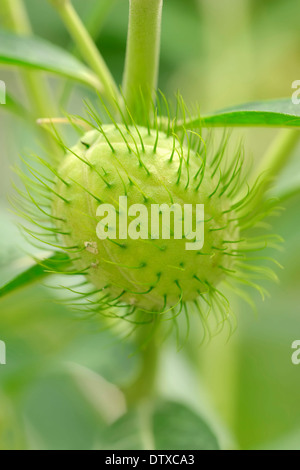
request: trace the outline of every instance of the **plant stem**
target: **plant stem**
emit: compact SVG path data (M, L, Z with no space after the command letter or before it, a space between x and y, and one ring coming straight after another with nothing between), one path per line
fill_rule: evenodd
M92 38L97 38L110 11L115 4L117 0L101 0L96 3L94 9L90 14L87 20L87 24L88 30Z
M55 115L55 110L53 107L51 98L49 100L50 93L47 82L43 79L41 75L29 70L22 71L22 75L27 94L29 98L35 117L50 117ZM5 14L6 23L9 28L18 34L23 35L32 35L32 30L28 16L22 0L2 0L2 10Z
M42 74L31 70L22 70L20 73L31 108L31 114L33 114L34 119L43 118L50 118L56 115L56 108L51 97L51 91L47 81ZM23 0L2 0L2 13L4 14L7 26L13 31L21 35L32 35L32 30L30 22ZM55 162L57 161L60 151L57 145L48 132L43 129L39 128L47 152Z
M250 180L250 186L254 187L257 182L259 181L258 189L250 204L241 209L240 215L241 217L245 216L253 211L260 209L266 198L266 194L276 179L287 164L299 140L300 134L299 130L282 130L271 144L264 156L260 164L253 174Z
M256 205L260 203L261 200L270 187L272 183L281 172L287 164L292 155L293 151L296 147L299 141L300 133L298 130L282 130L271 144L263 158L258 168L255 172L252 178L252 185L256 182L257 178L264 173L265 175L258 194L254 201Z
M135 406L139 403L151 399L155 393L156 380L157 374L157 368L159 360L160 341L159 340L159 328L160 322L159 317L155 317L153 322L148 328L146 324L138 329L137 346L141 354L141 365L140 372L134 383L129 386L124 392L129 406Z
M152 106L153 94L157 87L159 66L161 27L163 0L130 0L129 25L128 33L126 58L123 82L123 90L127 105L131 113L136 119L140 118L141 107L140 103L142 94L144 101L143 105L147 114L150 112Z
M120 97L118 88L112 76L110 71L92 38L74 8L70 0L50 0L60 15L65 25L77 46L83 58L95 72L99 78L103 86L106 97L115 107L115 100L120 101Z
M262 173L267 172L271 178L276 177L284 168L288 162L299 140L300 136L300 132L297 130L282 130L278 135L274 141L271 144L260 164L256 173L256 177Z

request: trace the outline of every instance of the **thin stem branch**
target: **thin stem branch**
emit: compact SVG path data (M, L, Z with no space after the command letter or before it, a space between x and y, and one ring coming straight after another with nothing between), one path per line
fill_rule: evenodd
M259 193L255 199L255 204L258 204L270 187L272 183L285 167L290 159L294 150L299 142L300 134L300 130L282 130L271 144L254 174L252 178L253 185L259 176L264 173L265 177L260 189Z
M31 27L27 13L24 5L22 0L2 0L2 9L1 16L3 16L3 20L6 27L19 33L20 34L31 34Z
M112 76L110 71L92 38L74 8L70 0L50 0L60 15L65 25L84 59L90 66L98 76L103 86L106 97L114 106L116 100L120 103L120 97L118 88Z
M56 114L55 109L52 104L53 100L49 99L50 91L48 88L48 84L41 74L30 70L25 70L21 72L26 91L29 98L32 110L36 118L41 117L50 117ZM22 35L31 35L32 31L30 22L24 5L22 0L2 0L2 9L5 13L5 18L7 26L16 33Z
M101 30L110 11L114 6L117 0L101 0L96 3L87 20L87 26L91 36L94 39L98 37Z
M40 73L30 70L22 70L20 73L31 108L31 113L35 119L40 118L49 118L57 114L55 105L53 105L54 102L51 98L51 91L47 79ZM20 35L32 35L32 30L31 25L23 0L2 0L2 12L5 16L6 24L11 30ZM47 152L55 162L59 159L60 151L57 145L51 136L43 129L41 131L43 140Z
M140 372L136 379L124 392L129 406L136 406L138 403L150 400L155 393L156 380L157 376L157 370L160 354L160 348L159 331L160 321L159 317L154 317L153 323L148 328L145 324L138 330L137 345L141 354L141 359L142 357Z
M146 112L150 112L158 80L160 46L163 0L130 0L129 25L127 43L127 48L123 84L123 91L129 110L136 119L140 119L141 106L140 104L142 92Z

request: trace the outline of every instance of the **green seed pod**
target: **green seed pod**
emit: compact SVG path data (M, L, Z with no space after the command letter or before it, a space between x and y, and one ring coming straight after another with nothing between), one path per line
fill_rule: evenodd
M241 145L236 152L229 151L226 134L216 148L211 136L205 141L199 133L185 129L183 121L155 117L154 122L144 127L138 126L131 117L117 124L107 111L108 124L102 124L96 114L88 109L97 125L91 124L92 130L82 135L79 142L72 149L66 148L66 155L57 169L39 157L32 167L25 161L33 180L26 174L23 178L27 191L21 194L26 219L39 229L25 228L35 241L46 243L53 249L66 252L71 263L58 256L52 272L84 276L86 280L68 289L75 295L74 303L93 314L101 313L109 317L126 319L130 323L148 323L159 314L175 320L181 311L198 312L203 320L212 309L215 315L217 327L230 317L231 310L223 286L234 291L253 306L253 300L239 286L249 286L259 291L263 298L266 292L255 280L260 279L276 280L276 276L270 268L256 265L256 260L263 260L263 256L250 257L253 252L277 245L278 239L272 235L252 233L266 215L272 212L273 206L254 205L255 198L260 189L260 178L251 189L245 182L243 151ZM37 168L37 163L42 165L42 170Z
M53 203L53 215L65 220L56 224L62 233L64 245L68 247L77 246L82 248L79 259L73 262L77 269L86 272L89 279L99 289L105 288L111 299L121 298L125 303L149 310L159 311L178 302L194 301L211 286L217 286L233 263L233 258L223 254L224 241L231 243L239 239L239 228L230 209L232 203L225 195L221 198L217 195L218 177L214 175L201 156L191 149L163 133L150 132L145 128L128 128L122 126L105 125L101 132L96 130L86 134L67 156L59 170L60 177L55 188L57 195ZM197 250L197 244L187 249L187 238L175 239L171 229L170 239L151 239L151 212L163 203L171 207L175 205L184 220L184 204L193 207L195 216L196 205L204 205L204 246ZM97 237L97 208L102 204L114 205L119 220L122 210L119 206L119 196L127 196L128 207L137 204L143 205L149 215L147 231L143 239L120 239L118 220L113 239L101 240ZM129 218L126 223L126 234L130 224L135 222ZM165 221L161 216L161 230Z

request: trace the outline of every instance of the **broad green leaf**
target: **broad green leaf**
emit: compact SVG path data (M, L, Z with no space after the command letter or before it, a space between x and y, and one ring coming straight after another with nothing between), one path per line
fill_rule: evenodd
M291 98L257 102L244 104L234 107L222 110L215 113L189 119L185 122L185 127L190 129L200 127L249 127L253 126L266 127L300 127L300 105L293 104ZM180 128L183 123L177 127Z
M43 39L36 37L29 37L19 36L6 31L0 31L0 64L24 67L41 70L59 75L81 82L98 89L101 89L101 85L95 75L81 62L68 52L59 47L48 42Z
M124 416L107 429L103 438L104 448L108 450L144 450L219 450L217 439L209 427L201 417L193 411L184 405L178 403L165 401L157 404L152 415L150 409L145 408L130 412Z
M219 446L216 437L205 421L197 414L182 404L169 402L163 402L157 409L155 413L153 422L155 443L158 450L170 449L175 450L190 450L194 449L199 450L218 450Z
M70 261L69 257L65 253L57 252L49 255L46 259L34 261L30 256L26 257L14 263L19 265L21 269L19 273L4 285L0 286L0 298L14 292L19 289L27 286L35 282L44 278L50 274L56 267L59 262L59 267L61 270L62 264L67 267Z
M29 445L31 450L92 450L98 431L103 428L103 424L94 410L74 385L72 378L59 372L60 371L49 374L49 368L46 374L41 372L38 378L31 384L25 396L23 408L23 413L31 431L29 438Z

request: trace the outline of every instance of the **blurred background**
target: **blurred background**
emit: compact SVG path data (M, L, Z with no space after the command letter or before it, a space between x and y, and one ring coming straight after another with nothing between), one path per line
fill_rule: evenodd
M218 435L223 447L247 449L300 449L300 366L291 364L292 342L300 338L300 276L299 195L285 203L283 215L274 221L274 231L285 239L284 250L275 256L284 267L279 273L280 285L265 284L272 295L264 302L254 295L258 308L256 317L247 305L234 300L238 326L233 336L221 335L200 347L201 329L195 330L189 342L179 353L171 340L166 344L161 369L160 389L163 395L189 402L208 418ZM7 366L0 366L0 449L89 449L101 446L105 410L113 393L116 397L116 417L123 409L122 399L112 384L123 385L131 381L139 367L139 358L130 342L123 342L101 323L101 319L81 319L69 308L57 302L56 292L42 285L36 285L0 300L0 339L7 344ZM299 0L165 0L163 22L160 87L171 100L178 89L189 104L199 102L203 114L243 102L292 96L291 83L299 78L300 49ZM27 254L28 246L19 233L14 217L10 215L7 197L13 191L11 180L16 180L11 169L20 154L42 151L36 128L15 114L10 114L0 106L1 169L0 174L0 284L4 284L20 268L18 260ZM74 4L89 27L116 79L121 82L125 54L128 11L128 0L112 0L102 23L97 22L100 0L74 0ZM45 0L25 0L35 34L71 51L75 48L56 13ZM232 131L234 140L243 137L248 158L257 163L278 131L270 129L240 129ZM83 109L82 98L91 93L82 86L69 87L64 79L49 78L54 98L66 109L79 114ZM300 180L300 147L272 191L276 196L285 187L293 187ZM19 71L0 66L0 79L5 81L10 92L28 106ZM5 18L0 16L1 28L9 28Z

